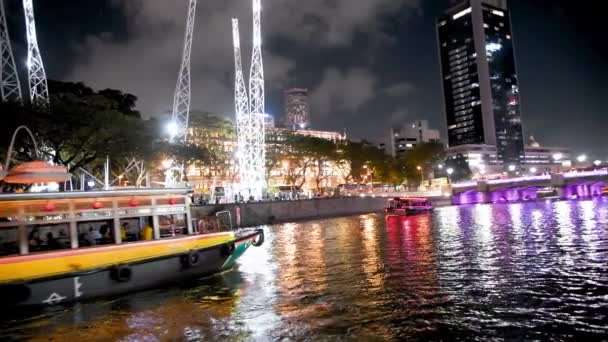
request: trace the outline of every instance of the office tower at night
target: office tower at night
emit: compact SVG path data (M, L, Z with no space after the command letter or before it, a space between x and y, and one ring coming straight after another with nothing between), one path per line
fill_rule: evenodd
M437 19L437 30L445 110L448 130L448 140L450 147L466 145L495 145L497 152L497 160L504 166L518 167L524 162L524 143L521 120L520 100L509 11L505 0L466 0L448 10L445 15Z
M296 130L299 129L306 129L310 128L310 113L308 97L308 89L298 88L295 88L284 91L285 101L285 112L284 123L285 127Z

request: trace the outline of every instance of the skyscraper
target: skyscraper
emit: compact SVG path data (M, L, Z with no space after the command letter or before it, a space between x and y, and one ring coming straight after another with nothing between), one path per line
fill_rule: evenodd
M465 145L495 145L497 150L497 159L504 167L521 165L524 159L524 143L521 120L520 100L509 11L505 0L466 0L446 11L445 15L436 20L445 108L448 130L448 140L450 147Z
M305 129L310 128L310 115L308 97L308 89L298 88L294 88L285 91L285 113L284 124L287 128L294 129Z

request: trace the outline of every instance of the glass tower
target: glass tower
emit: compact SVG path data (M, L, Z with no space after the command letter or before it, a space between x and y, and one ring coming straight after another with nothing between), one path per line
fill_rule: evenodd
M437 29L445 108L448 130L449 146L474 144L497 145L497 158L505 167L512 166L519 168L524 159L524 144L521 120L520 99L509 13L507 9L505 0L467 0L448 10L445 15L437 19Z

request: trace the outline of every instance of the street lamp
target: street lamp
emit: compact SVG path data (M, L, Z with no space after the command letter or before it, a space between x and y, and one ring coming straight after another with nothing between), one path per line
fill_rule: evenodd
M169 121L166 126L166 130L172 140L178 133L178 129L179 130L178 126L176 122L172 120L173 121Z
M448 168L446 171L448 175L448 184L452 183L451 182L450 178L453 173L454 173L454 169L452 168Z
M587 156L584 154L577 156L577 160L579 163L583 163L587 160Z
M424 183L424 174L421 166L417 166L416 168L419 172L420 170L421 180L421 184Z
M600 160L595 160L593 164L596 166L600 166L602 163L602 161Z

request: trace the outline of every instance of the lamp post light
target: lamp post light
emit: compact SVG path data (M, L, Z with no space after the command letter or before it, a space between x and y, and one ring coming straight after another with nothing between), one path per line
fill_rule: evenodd
M176 122L172 120L166 124L166 130L169 135L169 136L172 141L174 137L178 135L179 131L179 128Z
M584 163L587 159L587 156L584 154L582 154L577 157L577 161L580 163Z
M446 170L448 177L447 176L448 182L449 185L451 182L451 176L454 172L454 169L453 168L449 168Z
M424 183L424 175L423 170L421 166L417 166L416 169L420 172L421 178L421 184Z
M593 164L597 167L599 167L602 163L602 161L600 160L595 160Z

